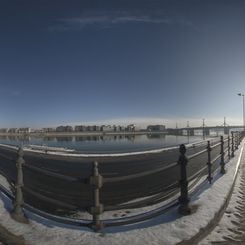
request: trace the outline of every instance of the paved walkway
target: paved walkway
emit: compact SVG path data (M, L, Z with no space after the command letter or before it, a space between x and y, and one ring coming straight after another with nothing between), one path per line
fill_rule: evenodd
M216 245L233 245L245 244L245 148L242 155L241 163L238 175L230 201L228 206L223 216L218 224L212 232L204 239L198 245L205 245L209 244Z

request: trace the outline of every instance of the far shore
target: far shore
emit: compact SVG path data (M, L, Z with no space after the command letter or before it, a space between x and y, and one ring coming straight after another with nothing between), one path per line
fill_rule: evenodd
M40 132L20 133L0 133L0 136L23 136L50 137L61 137L68 136L66 137L73 136L99 136L110 135L114 136L121 135L137 135L156 134L167 134L167 132L163 131L153 131L155 132L144 131L124 132L107 132L97 131L99 132L93 131L90 132L88 131L84 132Z

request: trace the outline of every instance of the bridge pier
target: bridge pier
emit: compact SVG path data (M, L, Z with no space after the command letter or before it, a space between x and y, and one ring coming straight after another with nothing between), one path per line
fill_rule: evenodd
M229 128L227 127L225 128L224 129L224 134L227 134L228 136L229 132Z
M189 136L194 136L194 129L188 129L189 133Z
M175 135L183 135L183 130L181 129L169 129L167 130L168 134Z
M207 128L205 128L204 131L205 136L209 136L210 134L210 130Z

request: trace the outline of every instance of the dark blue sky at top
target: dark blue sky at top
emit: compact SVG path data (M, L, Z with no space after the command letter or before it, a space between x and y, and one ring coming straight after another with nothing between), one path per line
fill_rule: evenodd
M245 2L234 0L227 1L195 0L191 1L175 0L156 0L78 1L46 0L34 1L0 0L0 127L28 125L32 126L59 124L65 122L90 122L121 118L126 121L132 118L144 118L149 121L155 118L220 118L224 116L238 119L241 115L241 102L236 93L245 91Z

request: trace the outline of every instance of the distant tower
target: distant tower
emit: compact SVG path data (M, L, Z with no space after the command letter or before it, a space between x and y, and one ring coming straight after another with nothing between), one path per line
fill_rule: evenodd
M203 124L202 122L203 134L203 139L205 139L205 119L202 119Z
M227 125L226 124L226 117L224 117L224 129Z
M224 124L223 122L224 129L223 127L224 131L224 134L229 134L229 126L226 122L226 117L224 117Z

